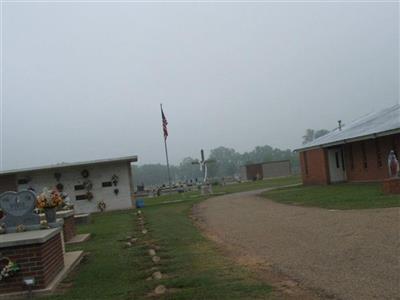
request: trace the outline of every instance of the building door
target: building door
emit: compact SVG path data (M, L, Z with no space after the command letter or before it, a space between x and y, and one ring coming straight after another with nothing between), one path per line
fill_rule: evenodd
M328 149L328 157L329 167L330 181L331 183L340 182L346 181L346 173L344 161L344 156L343 149L342 147L338 147L336 148Z

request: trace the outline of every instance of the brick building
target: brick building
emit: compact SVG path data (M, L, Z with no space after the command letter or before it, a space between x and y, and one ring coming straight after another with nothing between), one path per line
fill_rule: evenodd
M400 104L394 106L362 117L348 124L336 129L296 150L299 154L302 178L304 184L328 184L338 182L377 181L381 181L388 178L388 165L387 160L390 150L394 150L397 157L399 158L400 150Z
M291 175L291 165L289 160L282 160L280 161L272 161L260 163L253 164L249 164L242 166L240 171L241 173L241 178L245 180L249 180L262 179L278 177L287 176Z

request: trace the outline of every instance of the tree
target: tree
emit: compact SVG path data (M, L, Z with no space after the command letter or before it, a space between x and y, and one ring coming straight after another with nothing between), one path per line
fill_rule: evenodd
M224 147L219 147L210 151L209 159L215 160L214 163L209 164L208 169L210 177L221 177L232 176L239 172L239 168L241 164L241 155L233 149Z
M241 154L231 148L223 147L219 147L211 150L208 159L214 160L215 162L208 164L208 177L222 177L233 176L239 173L241 166L251 163L259 163L268 161L285 160L291 160L292 168L295 172L299 169L298 155L289 149L283 150L266 145L255 147L252 151ZM135 185L143 183L147 186L157 186L168 183L167 169L166 165L156 164L148 164L140 166L134 166L133 171L134 181ZM172 183L176 183L197 178L202 180L203 175L199 168L199 165L193 165L194 158L186 157L181 161L179 165L170 165L170 170ZM315 132L313 130L313 137Z
M165 165L157 164L145 164L147 165L138 166L134 166L133 169L133 175L135 184L139 184L143 183L146 185L153 185L160 184L168 182L167 168Z
M307 129L305 135L303 137L303 144L309 143L310 142L314 140L314 130L312 129Z
M307 129L305 134L303 137L303 145L308 143L328 133L329 133L329 131L325 129L316 130L312 129Z
M329 131L325 129L321 129L316 131L315 131L314 135L314 139L316 139L322 136L327 134L328 132L329 134Z
M202 173L200 170L199 165L193 165L192 162L196 160L190 157L187 157L183 159L179 165L177 172L180 179L185 181L188 180L198 178L202 178Z

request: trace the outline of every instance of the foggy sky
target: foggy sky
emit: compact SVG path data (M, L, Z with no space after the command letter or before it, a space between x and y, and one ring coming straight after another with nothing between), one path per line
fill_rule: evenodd
M292 149L300 145L306 128L334 129L339 118L345 123L366 113L393 105L399 101L399 12L397 3L251 3L149 3L74 3L4 3L3 8L3 49L2 169L7 169L130 155L139 155L139 163L165 163L159 104L163 103L169 126L168 143L171 163L177 163L186 156L198 157L201 147L207 151L218 146L232 147L241 152L251 150L254 146L268 144L275 147Z

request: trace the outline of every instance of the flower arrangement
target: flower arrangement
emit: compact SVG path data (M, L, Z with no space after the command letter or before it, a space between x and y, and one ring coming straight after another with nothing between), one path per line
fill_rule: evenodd
M93 196L92 192L88 191L87 190L86 197L88 201L91 201L92 200L94 196Z
M54 208L59 206L63 204L63 200L60 194L57 190L50 190L46 188L44 188L42 193L37 197L37 207L41 209L50 208Z
M88 178L89 176L89 171L85 169L81 172L82 177L84 178Z
M88 179L84 181L83 184L84 188L88 191L92 190L93 186L92 182Z
M98 209L102 212L105 211L106 207L106 203L102 200L100 202L99 201L97 205Z
M16 232L22 232L26 231L26 229L25 225L21 224L19 225L17 225L16 228Z
M9 277L10 277L20 270L20 268L16 263L12 261L9 258L5 257L4 257L0 260L3 261L7 261L7 262L0 270L0 281L4 280Z

